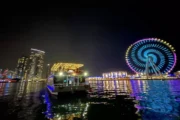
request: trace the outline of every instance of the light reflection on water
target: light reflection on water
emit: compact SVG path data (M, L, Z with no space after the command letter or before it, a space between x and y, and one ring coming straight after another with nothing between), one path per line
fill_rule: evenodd
M50 95L49 95L47 91L42 95L42 98L44 98L44 104L46 104L46 109L44 112L45 116L50 119L57 120L64 120L68 119L69 120L73 120L73 117L79 118L82 120L99 120L122 119L123 116L127 119L134 118L139 118L137 117L139 116L134 113L138 110L134 108L133 98L129 99L128 95L130 94L131 89L130 89L126 87L130 85L128 81L93 81L95 82L89 84L93 87L95 91L87 95L87 97L71 97L68 99L63 98L57 99L52 99ZM118 97L116 100L116 96L118 96L119 95L124 97Z
M18 83L0 83L0 106L1 106L0 110L0 114L2 119L15 120L34 120L37 116L37 111L41 111L40 104L41 106L41 102L39 98L39 91L43 89L41 88L44 88L44 84L40 83L26 82L20 82Z
M163 120L179 119L180 118L179 116L180 110L179 108L180 104L177 100L177 99L180 95L180 92L178 86L180 85L180 81L176 80L163 81L159 80L151 80L147 81L143 80L144 81L137 80L139 81L133 80L135 81L131 81L132 89L133 89L131 95L135 97L135 99L139 101L139 103L137 107L139 108L143 119L150 119Z
M137 119L148 120L176 120L180 119L179 115L180 115L180 80L164 80L166 81L158 80L130 80L132 81L124 80L119 81L113 80L115 81L90 81L90 85L92 86L94 91L86 97L66 99L57 99L51 96L45 87L45 83L41 82L37 83L33 82L5 83L0 83L0 114L2 119L25 120L41 120L52 119L54 120L73 119L73 117L80 118L83 120L100 120L121 119L123 118L135 120Z
M180 116L180 86L180 81L178 80L164 80L166 81L158 80L133 80L129 81L124 80L120 81L92 81L90 82L92 85L98 92L103 91L105 92L110 91L114 91L115 95L119 95L124 92L125 93L131 97L132 97L137 101L134 101L135 105L135 106L138 110L136 113L140 114L142 119L147 120L151 119L154 120L173 120L180 119L179 114Z

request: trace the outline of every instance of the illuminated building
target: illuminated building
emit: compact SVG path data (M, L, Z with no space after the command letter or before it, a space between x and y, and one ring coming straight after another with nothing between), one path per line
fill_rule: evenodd
M180 71L178 71L174 73L175 76L179 78L180 76Z
M89 77L87 78L85 79L87 80L103 80L103 77Z
M43 70L43 66L44 60L43 62L45 52L40 50L31 48L31 54L29 60L29 68L28 79L41 79L42 77Z
M23 79L24 78L26 73L27 73L27 69L28 57L26 56L21 56L18 60L17 66L15 70L16 74L16 77L19 78Z
M87 81L92 80L107 80L120 79L129 79L128 75L126 71L118 71L116 72L103 73L102 76L103 77L90 77L86 78Z
M8 69L7 76L6 77L10 79L17 77L16 76L16 72L9 70Z
M118 72L114 72L104 73L102 74L103 78L123 78L127 77L127 72L125 71L116 71Z

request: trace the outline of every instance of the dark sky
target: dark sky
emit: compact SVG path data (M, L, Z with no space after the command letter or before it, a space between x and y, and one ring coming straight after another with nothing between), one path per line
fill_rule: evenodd
M178 4L162 3L139 3L135 2L133 3L116 3L112 4L110 3L104 7L100 7L100 5L94 4L71 4L30 6L31 7L25 6L13 7L9 6L1 11L0 34L0 38L1 42L0 47L1 55L0 64L0 68L5 68L14 69L16 65L18 57L19 57L23 54L30 54L30 48L35 48L43 50L46 52L45 59L45 63L64 62L75 62L84 63L87 70L93 75L101 75L101 73L113 70L125 70L130 71L125 62L125 52L129 45L140 39L150 37L157 37L166 40L175 47L178 56L180 53L179 43L180 37L179 38L180 18ZM176 66L175 70L177 70L180 65L179 60Z

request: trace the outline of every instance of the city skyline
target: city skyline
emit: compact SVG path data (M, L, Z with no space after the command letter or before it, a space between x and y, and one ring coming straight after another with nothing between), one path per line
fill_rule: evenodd
M172 44L176 50L178 60L180 48L178 46L179 34L178 30L180 25L179 20L177 16L178 12L176 5L170 9L165 9L172 5L168 3L164 3L163 6L159 3L153 4L143 2L139 3L134 2L133 4L119 5L110 5L106 8L100 8L95 5L85 7L81 7L84 5L75 6L69 9L69 5L57 6L48 6L48 9L40 7L27 7L20 11L12 8L12 14L2 15L3 18L1 23L2 27L0 28L3 32L0 34L0 38L2 41L0 50L2 59L0 61L0 67L4 69L7 68L14 69L16 65L16 61L21 54L28 54L30 48L35 48L46 51L45 61L45 65L57 62L64 62L83 63L90 73L91 75L95 76L107 71L126 70L124 71L132 72L126 64L125 57L126 49L134 42L144 38L153 37L162 39ZM179 70L180 64L177 60L177 64L174 70L175 71Z
M45 53L44 51L33 48L31 48L29 54L25 55L21 55L21 57L19 57L17 61L17 65L14 70L14 74L15 73L12 77L14 78L18 78L23 80L27 80L40 79L44 78L43 73L44 57Z

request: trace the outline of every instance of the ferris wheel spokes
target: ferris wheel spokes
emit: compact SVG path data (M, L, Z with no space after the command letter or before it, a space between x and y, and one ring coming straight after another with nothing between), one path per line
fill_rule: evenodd
M127 50L125 56L126 62L130 69L136 73L141 73L143 72L145 74L142 74L142 79L143 77L145 78L146 76L150 78L154 78L156 79L163 78L168 75L165 73L169 73L172 71L176 64L177 59L176 54L174 48L170 44L163 40L156 38L144 38L146 39L142 39L130 45Z

